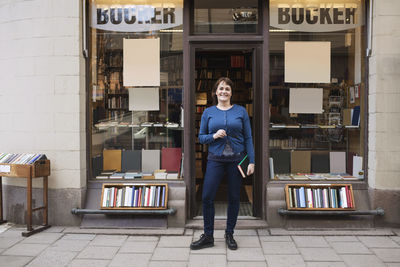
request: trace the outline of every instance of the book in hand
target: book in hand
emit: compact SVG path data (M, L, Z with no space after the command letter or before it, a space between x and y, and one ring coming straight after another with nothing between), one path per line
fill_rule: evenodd
M249 163L248 155L246 155L239 163L237 167L238 167L239 171L241 174L244 179L247 175L247 171Z

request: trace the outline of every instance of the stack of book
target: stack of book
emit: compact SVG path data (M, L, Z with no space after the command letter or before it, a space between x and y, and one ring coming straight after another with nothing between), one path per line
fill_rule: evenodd
M113 186L104 188L102 198L102 208L111 208L134 207L134 208L145 207L160 208L165 207L165 203L166 185L151 185L147 186L139 185L137 186L131 186L117 187Z
M5 164L32 164L38 160L43 160L48 158L44 155L46 154L37 154L19 153L0 153L0 163Z
M350 188L350 186L342 186L338 187L326 187L322 188L306 187L288 187L288 198L290 208L341 208L345 209L350 208L354 208L354 204Z

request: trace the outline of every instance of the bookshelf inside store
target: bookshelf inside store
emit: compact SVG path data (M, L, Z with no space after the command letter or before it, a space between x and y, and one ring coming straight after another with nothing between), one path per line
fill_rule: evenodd
M91 85L92 91L90 104L91 146L91 179L106 181L111 179L115 180L148 179L183 179L183 148L183 76L182 49L178 39L180 33L162 33L154 32L151 36L142 33L128 32L112 32L96 29L91 29ZM124 39L145 39L154 38L159 39L160 47L160 86L124 86L123 68L124 54ZM158 96L147 99L143 99L143 103L156 106L155 108L139 110L134 106L133 101L140 102L137 98L133 100L134 91L140 89L155 91L153 94Z
M285 197L288 210L355 210L354 196L351 184L287 184L285 187Z

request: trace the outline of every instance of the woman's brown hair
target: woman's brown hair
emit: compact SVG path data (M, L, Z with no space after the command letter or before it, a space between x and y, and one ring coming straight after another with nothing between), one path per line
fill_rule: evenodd
M227 77L220 77L215 83L212 90L212 95L213 105L217 105L218 104L218 100L216 95L216 91L218 87L221 82L225 82L226 84L227 85L231 87L231 92L233 89L233 83L231 79ZM231 97L231 105L232 103L232 95Z

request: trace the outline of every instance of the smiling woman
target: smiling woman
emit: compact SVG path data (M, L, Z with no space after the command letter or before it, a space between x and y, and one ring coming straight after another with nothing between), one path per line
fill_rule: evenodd
M244 157L248 156L249 160L249 164L247 170L247 175L253 174L255 158L251 130L250 120L245 108L238 105L232 105L231 102L233 82L228 77L221 77L215 83L212 95L215 100L216 97L217 104L206 109L202 115L199 134L198 136L200 143L208 145L207 169L204 178L202 197L204 228L204 234L199 240L192 243L190 248L195 250L213 246L214 218L215 215L214 202L217 190L226 172L228 183L228 207L227 222L225 232L225 237L228 248L233 250L237 249L237 244L233 237L234 230L239 212L240 200L240 192L242 181L242 177L237 167Z

